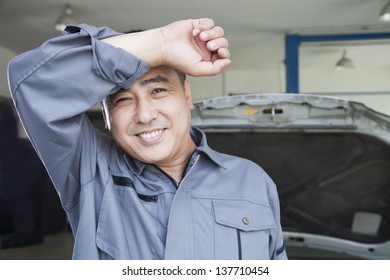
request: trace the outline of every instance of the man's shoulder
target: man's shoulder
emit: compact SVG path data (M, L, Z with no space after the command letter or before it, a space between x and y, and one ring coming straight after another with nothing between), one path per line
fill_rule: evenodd
M259 169L259 167L262 171L262 169L258 164L251 160L250 159L239 156L238 156L231 154L216 152L219 156L222 161L228 166L235 167L235 166L239 166L248 168Z
M230 154L222 153L217 152L223 164L226 169L226 171L234 176L241 176L245 175L246 177L258 180L263 180L273 182L268 173L264 170L262 166L255 162L250 159Z

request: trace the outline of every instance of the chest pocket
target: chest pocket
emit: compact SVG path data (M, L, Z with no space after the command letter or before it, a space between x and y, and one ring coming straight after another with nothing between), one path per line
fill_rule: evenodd
M215 237L215 257L218 259L269 259L271 254L269 251L269 247L272 230L276 228L276 224L270 206L256 203L246 200L214 199L212 200L215 222L216 224L214 229Z
M126 177L123 177L112 175L112 177L114 184L125 187L129 187L133 189L136 193L139 199L140 199L146 202L157 202L158 198L158 196L156 195L146 195L138 193L135 188L132 180Z

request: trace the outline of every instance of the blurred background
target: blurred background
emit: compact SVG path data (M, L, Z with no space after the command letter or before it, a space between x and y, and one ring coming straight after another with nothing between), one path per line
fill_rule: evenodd
M3 104L11 104L6 74L8 62L15 56L36 47L49 38L60 35L66 24L86 23L98 26L108 26L117 31L125 31L136 28L148 29L158 27L180 19L204 17L213 18L217 24L223 27L230 44L230 49L233 63L221 75L205 78L191 78L193 99L196 101L214 97L245 93L281 93L292 94L307 93L339 97L361 102L379 112L390 115L390 20L390 4L388 0L246 0L239 1L227 0L199 0L195 1L171 0L162 1L148 0L113 0L109 1L95 0L62 1L58 0L1 0L0 5L0 99ZM1 134L2 141L1 160L10 163L12 157L15 161L12 167L6 167L14 173L7 172L4 163L0 167L0 200L2 236L0 246L0 259L66 259L71 258L73 240L60 204L43 168L32 151L30 162L25 156L21 165L18 154L12 155L7 143L22 145L14 150L26 149L24 155L30 154L31 148L14 112L2 104L2 123ZM8 219L10 208L10 191L5 188L6 181L14 187L16 183L20 189L26 188L41 195L29 195L23 203L28 213L18 213L31 223L18 230ZM31 178L29 173L38 178L21 182L20 178ZM12 123L18 134L13 136L13 128L5 128ZM100 108L91 109L91 116L96 111ZM14 116L16 121L7 121ZM20 195L15 191L14 198Z

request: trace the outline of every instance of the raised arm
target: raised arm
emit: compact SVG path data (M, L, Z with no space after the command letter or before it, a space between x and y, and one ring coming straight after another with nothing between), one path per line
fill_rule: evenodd
M103 42L119 47L135 55L147 63L151 67L162 65L167 65L177 69L187 74L195 76L206 76L215 75L222 71L225 67L231 63L227 40L224 37L224 30L220 27L215 25L213 20L205 18L204 19L188 20L178 21L160 28L150 30L143 32L126 34L119 36L104 39ZM135 44L134 41L148 42L147 47L143 44Z
M92 155L96 156L100 139L83 113L112 93L122 88L128 89L140 77L152 67L159 65L169 65L191 75L215 75L230 63L227 42L224 38L222 28L215 26L211 19L179 21L163 27L139 33L129 34L120 34L108 28L98 28L84 24L68 28L68 34L51 39L36 49L17 56L9 64L8 72L10 89L21 119L29 137L45 164L58 190L62 192L70 175L76 180L87 182L92 179L94 175ZM82 173L77 169L83 155L88 155L87 162L91 162L91 169Z
M9 84L12 96L21 120L30 139L46 167L57 188L61 192L71 171L72 163L77 161L80 139L81 134L89 136L86 140L91 150L96 140L92 129L83 113L95 105L107 95L122 87L132 83L139 76L148 71L149 67L137 58L122 50L108 45L99 41L103 38L120 35L107 28L98 28L84 24L70 29L71 33L51 39L35 49L18 56L11 61L8 68ZM79 178L79 173L73 175Z

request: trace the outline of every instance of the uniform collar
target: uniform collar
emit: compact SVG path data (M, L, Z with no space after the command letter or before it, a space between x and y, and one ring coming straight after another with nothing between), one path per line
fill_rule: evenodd
M192 138L196 144L197 146L197 152L205 154L208 158L216 164L224 169L226 169L221 158L219 154L208 146L206 136L203 131L198 128L194 127L190 128L190 133Z
M223 162L219 154L208 146L206 136L203 131L195 127L191 127L190 134L193 140L197 146L195 153L201 154L202 153L204 154L213 162L224 169L226 169L223 164ZM129 167L135 174L140 175L148 164L135 159L126 154L124 154L125 161Z

